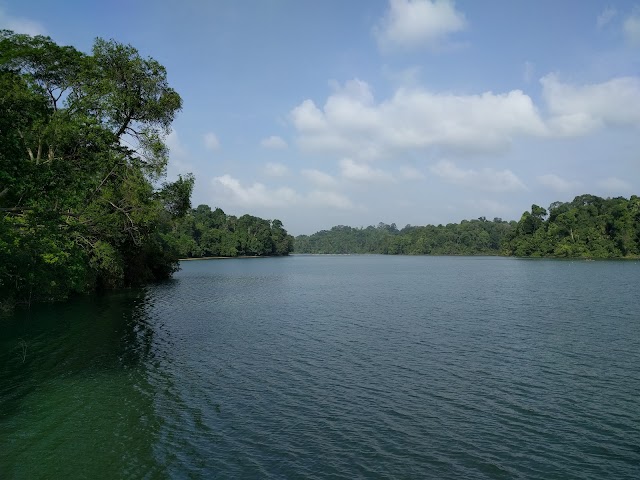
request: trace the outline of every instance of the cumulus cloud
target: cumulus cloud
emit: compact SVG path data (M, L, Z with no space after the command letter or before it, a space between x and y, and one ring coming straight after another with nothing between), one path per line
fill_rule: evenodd
M393 175L380 169L373 168L367 164L354 162L352 159L347 158L340 161L341 175L346 179L358 182L365 182L369 183L374 182L391 182L395 181Z
M596 20L596 25L599 30L603 28L610 23L617 14L617 10L612 7L606 7L598 16Z
M271 162L267 162L264 168L265 174L272 177L280 177L288 175L289 171L288 167L283 164L279 163Z
M388 10L374 30L379 46L384 51L397 50L404 50L425 47L433 48L442 44L450 34L463 30L467 23L463 14L456 10L453 0L390 0Z
M430 167L430 171L435 175L450 183L466 187L493 192L504 192L522 190L527 189L521 181L514 173L509 170L498 171L490 168L486 168L478 171L471 169L466 170L458 167L451 161L442 160Z
M321 188L334 188L338 183L336 179L330 175L324 172L314 169L305 169L301 171L302 175L315 185Z
M220 148L220 144L219 140L215 133L211 132L207 132L209 133L204 134L203 139L205 147L209 150L214 151Z
M419 170L413 167L407 166L401 166L399 174L400 178L407 180L419 180L425 178L424 174Z
M238 179L226 174L212 179L212 185L215 195L219 196L229 203L247 208L257 208L261 207L274 208L281 208L297 206L320 207L342 209L355 209L353 202L344 194L327 189L321 189L313 190L303 195L288 187L270 188L263 184L258 182L248 185L243 185Z
M347 82L342 88L336 88L320 109L310 98L291 110L292 123L299 133L299 146L306 150L334 151L349 157L365 159L387 156L402 150L438 147L475 152L497 151L508 147L514 137L521 135L546 135L546 127L530 97L518 89L502 94L487 92L477 95L457 95L449 93L435 93L421 89L399 88L390 99L376 103L368 83L356 79Z
M26 34L33 36L38 35L45 35L47 30L38 22L25 18L12 16L8 14L0 7L0 29L6 29L11 30L17 33Z
M190 159L190 154L186 148L182 143L176 130L174 128L165 139L165 143L169 149L169 161L167 167L167 177L171 179L175 178L179 175L183 175L190 172L194 172L195 168Z
M625 20L623 24L623 31L628 43L634 46L640 46L640 9L635 9L633 13L628 17Z
M548 188L557 192L568 192L580 186L580 182L570 181L566 180L554 174L546 174L537 177L538 182L542 185Z
M355 206L351 200L345 195L334 191L324 190L316 190L309 193L304 200L309 206L324 207L330 207L345 210L350 210L355 208Z
M288 146L286 142L282 138L278 136L270 136L270 137L263 139L260 143L262 147L270 149L286 149Z
M615 194L621 192L625 192L633 190L631 184L625 181L615 177L609 177L598 182L597 181L597 186L611 193Z
M569 136L583 135L602 127L609 126L640 126L640 79L636 77L625 77L615 78L605 82L596 84L578 85L563 83L553 73L541 78L544 98L551 116L548 121L551 131L558 135Z
M291 188L285 187L271 189L267 188L264 184L257 182L247 186L242 185L240 181L227 174L212 178L212 185L215 192L224 194L227 200L233 204L245 207L282 207L297 203L298 197L297 193Z

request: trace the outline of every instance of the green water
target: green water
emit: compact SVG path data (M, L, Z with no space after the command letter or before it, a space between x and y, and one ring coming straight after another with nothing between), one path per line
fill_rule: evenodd
M38 306L10 317L0 323L0 478L563 478L640 478L640 306L638 262L569 262L484 258L385 257L380 256L314 257L186 262L173 281L140 290L74 300L66 304Z

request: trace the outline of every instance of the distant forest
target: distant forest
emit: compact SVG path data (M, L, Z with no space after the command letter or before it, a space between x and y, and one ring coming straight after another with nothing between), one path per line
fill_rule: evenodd
M491 221L483 217L472 220L464 220L457 224L418 226L408 225L400 230L393 224L389 225L382 223L364 228L338 226L309 235L301 235L295 238L294 253L333 254L364 254L368 253L422 255L502 255L526 257L619 258L640 256L640 198L634 195L629 199L619 197L606 199L592 195L582 195L567 203L555 202L547 209L532 204L531 212L524 212L518 222L495 218Z
M176 220L172 232L166 235L165 239L178 254L182 258L255 256L288 255L293 249L294 238L288 234L280 220L267 220L246 214L240 217L225 214L223 210L219 208L213 210L207 205L200 205L196 208L189 210L187 214Z

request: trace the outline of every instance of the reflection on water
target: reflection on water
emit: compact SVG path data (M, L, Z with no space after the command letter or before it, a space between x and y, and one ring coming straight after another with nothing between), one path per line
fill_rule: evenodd
M147 294L143 292L130 292L102 297L81 298L65 305L36 306L31 312L18 312L12 320L3 322L0 349L0 478L135 478L162 474L164 468L156 461L154 449L159 433L161 422L154 409L154 392L147 380L146 367L152 360L152 329L149 325L146 310Z
M513 259L352 256L187 262L174 280L142 290L80 299L64 305L40 306L0 323L0 478L423 478L640 478L640 381L639 262L529 262Z

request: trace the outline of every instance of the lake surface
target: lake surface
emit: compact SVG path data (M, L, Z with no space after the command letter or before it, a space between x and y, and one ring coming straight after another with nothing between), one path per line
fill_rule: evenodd
M141 290L78 299L66 304L39 306L0 322L0 479L94 478L414 478L639 479L640 471L640 261L593 262L474 257L296 256L287 258L247 259L184 262L173 280Z

